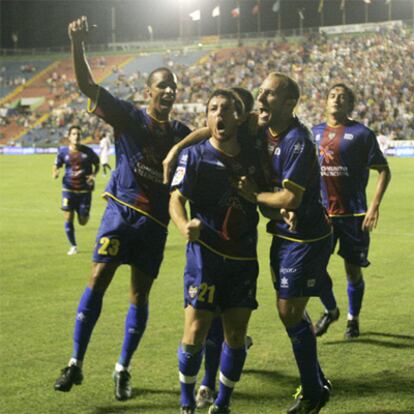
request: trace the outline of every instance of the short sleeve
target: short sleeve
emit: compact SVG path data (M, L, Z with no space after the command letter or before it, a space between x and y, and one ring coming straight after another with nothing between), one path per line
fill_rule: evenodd
M172 180L171 187L171 191L178 189L182 195L186 198L190 200L193 198L193 194L196 182L197 172L197 166L194 159L194 155L192 153L189 148L182 150L180 155L178 163Z
M99 86L97 96L94 102L90 100L88 102L88 111L95 114L113 127L118 130L125 130L129 123L131 115L134 109L134 106L128 102L115 97L108 91Z
M308 180L308 172L311 171L313 164L316 159L316 148L310 140L296 139L290 139L283 152L283 156L284 160L281 179L283 184L287 181L297 187L304 191L306 188L306 184Z
M384 166L388 165L387 161L383 153L380 148L377 138L374 132L370 131L366 138L367 154L367 163L368 167Z

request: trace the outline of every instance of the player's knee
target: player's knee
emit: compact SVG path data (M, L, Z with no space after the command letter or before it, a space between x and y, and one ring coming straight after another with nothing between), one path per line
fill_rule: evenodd
M88 285L91 288L105 292L111 281L116 268L117 267L109 266L103 263L94 263L90 277Z
M130 297L130 301L133 305L138 306L143 306L147 304L149 300L149 290L145 291L139 291L131 292Z
M187 325L184 333L183 342L192 345L198 345L203 343L206 336L207 330L208 328L203 321L199 320L193 320L192 323Z
M229 330L231 331L226 333L226 341L230 348L240 348L244 346L245 345L246 329L237 329L233 330Z
M78 219L79 224L83 226L87 224L89 220L89 216L79 216Z
M278 307L279 317L285 328L287 328L295 326L300 323L303 318L303 313L300 313L292 312L292 310L287 308L284 308Z

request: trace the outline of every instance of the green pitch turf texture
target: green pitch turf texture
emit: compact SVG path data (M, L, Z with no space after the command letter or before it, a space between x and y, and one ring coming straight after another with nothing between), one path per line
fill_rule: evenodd
M54 392L53 383L70 358L75 311L90 272L92 248L105 203L99 196L108 177L98 177L90 221L86 227L75 226L80 254L70 257L66 255L68 247L63 228L63 215L60 209L60 182L51 178L52 155L32 156L0 156L0 247L1 257L0 302L1 328L0 359L1 377L0 412L7 414L130 414L179 413L179 389L176 353L182 331L183 319L182 279L185 242L172 225L160 274L151 293L149 322L146 333L132 362L133 399L125 403L114 400L111 374L121 348L124 320L128 305L129 271L127 265L119 269L106 295L102 313L92 337L84 364L84 384L73 387L70 393ZM342 315L325 336L318 340L321 363L334 388L331 400L322 412L334 414L414 414L414 234L413 205L414 159L390 159L393 177L381 209L379 226L373 234L370 256L372 264L365 272L366 294L361 320L361 337L349 343L343 340L347 309L346 285L342 261L337 255L333 256L329 267ZM273 289L270 282L267 259L270 237L264 233L264 220L261 221L259 250L261 269L258 287L259 309L254 313L248 330L255 343L249 352L243 376L234 393L232 414L284 413L293 401L291 396L298 384L298 374L288 338L275 312ZM317 299L311 299L309 310L315 321L319 316L322 307ZM376 178L373 173L369 189L372 193Z

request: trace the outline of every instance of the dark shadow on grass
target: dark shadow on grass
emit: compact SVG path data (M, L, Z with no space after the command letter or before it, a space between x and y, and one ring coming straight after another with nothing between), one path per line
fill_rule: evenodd
M413 414L413 409L398 410L392 409L389 410L382 410L364 411L364 414ZM361 411L351 411L353 412L349 412L348 414L361 414Z
M377 332L367 331L369 332L364 332L357 338L350 340L345 340L327 341L322 343L322 345L339 345L360 344L373 345L388 348L401 349L410 348L414 347L414 336L396 334ZM386 339L380 339L381 337ZM395 339L395 341L391 340Z
M414 341L414 336L406 335L395 334L389 333L377 332L369 331L360 335L363 336L380 336L390 338L400 339L404 339Z
M133 395L132 399L125 402L122 401L118 402L114 401L114 405L103 407L96 407L94 414L128 413L145 413L158 412L162 409L168 409L172 412L179 412L179 401L180 393L178 390L168 389L159 389L145 388L139 387L141 388L133 388ZM158 398L154 403L150 403L142 401L143 397L145 399L152 395L160 395L173 396L174 402L169 402L170 398L165 402L159 402Z

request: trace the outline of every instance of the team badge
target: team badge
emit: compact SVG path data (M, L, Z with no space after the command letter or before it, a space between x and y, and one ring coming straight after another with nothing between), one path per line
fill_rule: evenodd
M186 170L186 168L182 166L177 167L177 168L172 181L172 187L181 183L184 177Z
M309 279L307 282L307 286L308 288L312 288L315 287L316 283L316 280L314 279Z
M281 278L281 282L280 284L281 288L288 288L289 286L288 282L288 278L287 277L283 277Z
M331 140L335 138L336 134L335 132L330 132L328 135L328 139Z
M352 140L354 137L354 135L349 133L347 133L344 135L344 139L347 140Z
M194 286L190 286L188 290L188 293L191 299L194 299L196 296L198 291L198 287Z

